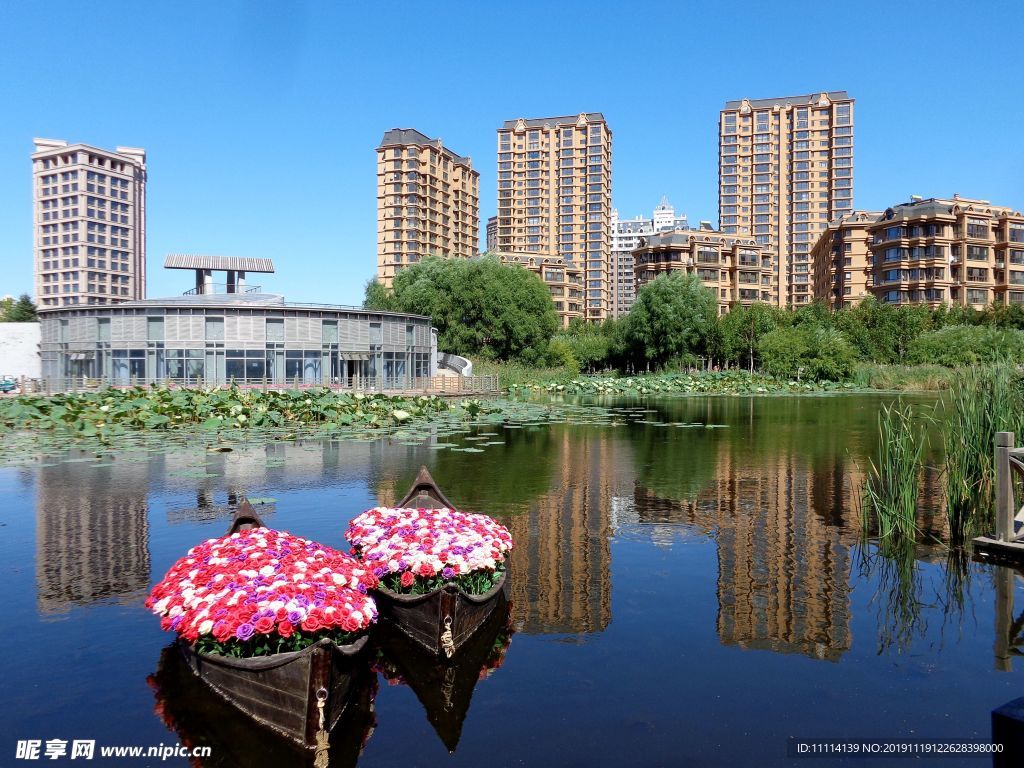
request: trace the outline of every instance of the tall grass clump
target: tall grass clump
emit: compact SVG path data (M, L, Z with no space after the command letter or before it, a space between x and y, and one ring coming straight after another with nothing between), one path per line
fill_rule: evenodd
M996 432L1013 431L1020 434L1024 408L1019 375L1011 365L1002 363L993 366L968 368L962 371L948 401L948 417L944 420L945 476L946 508L952 544L961 545L974 535L982 525L991 525L993 520L995 475L994 448Z
M878 535L883 542L899 539L916 541L917 529L916 520L925 438L924 426L916 420L911 406L899 403L883 407L879 415L879 428L880 438L877 459L871 458L863 491L865 511L863 522L867 536L872 519L876 522Z

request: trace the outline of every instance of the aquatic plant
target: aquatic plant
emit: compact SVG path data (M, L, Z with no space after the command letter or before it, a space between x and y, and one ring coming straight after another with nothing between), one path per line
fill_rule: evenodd
M880 437L877 458L869 459L869 468L863 488L865 534L872 521L877 525L877 534L882 540L895 539L906 539L912 542L916 539L917 529L916 520L925 436L924 430L910 405L897 403L882 407L878 420Z
M520 395L534 393L601 395L629 395L722 394L735 395L774 394L853 390L853 384L799 381L739 370L726 370L652 374L636 376L592 376L580 377L567 381L509 385L509 393Z
M959 546L969 540L984 525L992 525L993 515L995 474L994 459L994 444L997 431L1014 431L1019 433L1024 417L1024 406L1019 375L1013 367L1006 363L992 366L963 369L951 391L942 433L945 452L945 478L946 506L951 542Z
M236 386L210 389L153 386L40 396L27 396L0 400L0 429L57 431L87 437L109 438L133 430L170 430L190 426L208 430L270 428L331 423L341 426L363 425L368 427L419 420L452 408L448 401L432 395L402 397L374 394L341 392L324 387L300 391L294 390L268 391L242 389Z

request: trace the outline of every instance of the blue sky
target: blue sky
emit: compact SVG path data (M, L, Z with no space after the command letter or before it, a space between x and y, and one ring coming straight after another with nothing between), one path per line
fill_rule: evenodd
M664 194L694 221L717 218L717 118L724 101L844 89L856 98L855 206L876 209L911 196L974 196L1024 208L1024 2L933 2L908 6L893 3L771 2L690 3L530 2L335 3L294 0L272 2L89 2L0 0L0 294L32 292L31 141L36 135L110 147L141 146L149 153L148 238L149 296L177 294L189 287L181 273L164 273L162 260L171 251L274 258L278 272L259 281L294 300L358 303L376 265L375 147L388 127L414 127L472 157L481 174L481 225L495 210L495 129L506 119L602 111L613 131L613 203L625 217L648 213Z

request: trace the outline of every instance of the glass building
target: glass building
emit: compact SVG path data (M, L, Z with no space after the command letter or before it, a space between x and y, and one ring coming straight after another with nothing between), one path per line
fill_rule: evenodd
M99 305L40 310L42 376L56 389L73 380L92 379L117 385L169 382L184 384L305 385L321 384L365 388L392 389L415 386L415 381L437 373L437 336L429 317L325 304L297 304L245 284L246 272L273 272L269 260L200 256L168 256L165 267L196 270L196 287L183 296ZM212 271L227 271L228 278L225 284L212 283Z

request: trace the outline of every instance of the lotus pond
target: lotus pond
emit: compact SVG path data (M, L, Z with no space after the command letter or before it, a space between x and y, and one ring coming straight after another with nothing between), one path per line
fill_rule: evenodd
M355 406L363 413L345 425L338 417L289 419L252 428L219 402L186 427L140 428L72 409L40 416L66 424L1 436L0 572L10 650L2 666L0 765L14 765L17 741L94 739L98 765L190 765L185 757L99 760L100 746L180 744L210 746L211 756L190 764L211 766L287 765L272 739L234 716L189 675L175 669L168 650L171 639L142 605L149 588L191 544L222 533L239 498L245 494L269 525L343 548L343 531L356 514L376 504L394 504L425 463L448 496L466 509L492 513L512 530L511 615L499 618L471 664L439 675L417 658L380 654L368 665L358 701L330 753L330 766L741 766L805 765L787 756L787 738L989 740L991 710L1024 694L1021 627L1024 626L1024 574L1011 569L950 558L941 546L882 550L862 540L856 493L876 444L878 410L892 394L814 393L801 395L661 398L656 393L615 393L595 400L435 404L429 401ZM927 473L919 524L940 534L939 477ZM942 758L940 765L990 765L990 758ZM904 765L906 760L867 759L855 765ZM81 422L104 421L95 434L82 436ZM296 414L313 403L286 403Z

